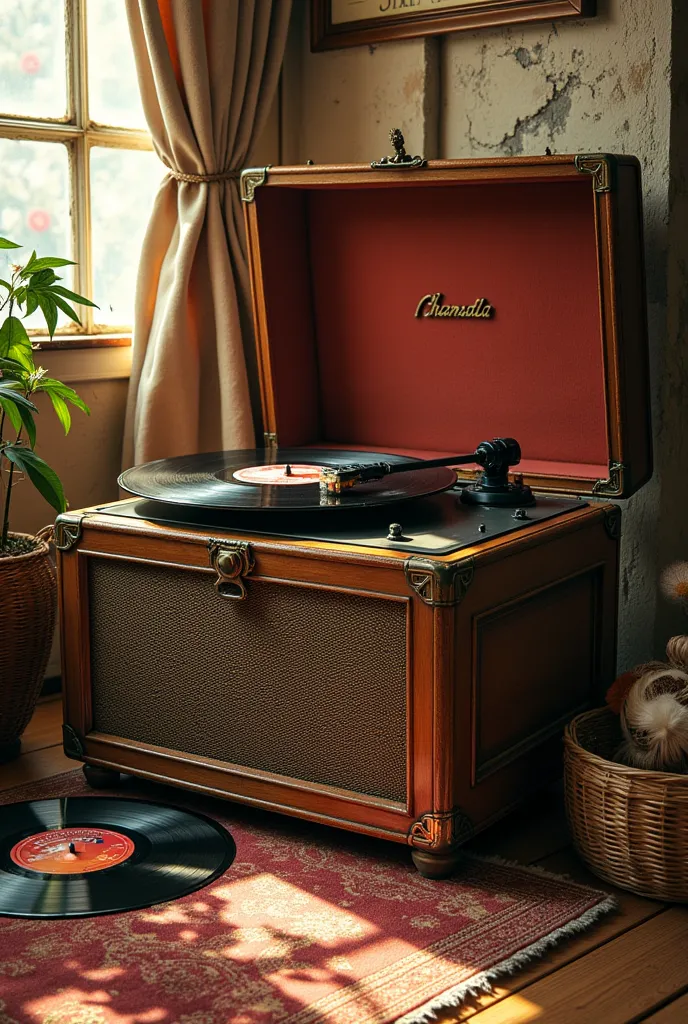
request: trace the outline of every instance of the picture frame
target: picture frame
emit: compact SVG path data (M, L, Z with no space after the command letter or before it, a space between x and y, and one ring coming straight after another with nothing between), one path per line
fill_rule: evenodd
M596 14L596 0L311 0L311 50L321 51L365 44L376 44L385 41L510 24L573 17L589 17Z

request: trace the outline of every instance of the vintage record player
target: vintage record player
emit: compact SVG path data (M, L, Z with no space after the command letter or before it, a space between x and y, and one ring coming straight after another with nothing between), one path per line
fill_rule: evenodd
M66 513L58 521L66 753L84 762L93 785L111 783L119 770L411 845L418 870L437 878L453 870L460 844L558 772L563 723L600 696L614 674L620 510L611 499L633 494L651 474L640 176L636 159L604 155L428 162L407 156L396 137L397 154L368 166L306 166L247 170L243 179L265 437L265 448L168 460L129 470L120 481L132 496L111 505Z

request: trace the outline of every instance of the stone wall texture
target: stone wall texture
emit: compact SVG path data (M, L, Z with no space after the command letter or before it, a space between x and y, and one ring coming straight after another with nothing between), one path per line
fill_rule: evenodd
M686 175L688 135L688 4L681 0L621 0L598 0L598 16L493 29L310 54L305 17L295 21L291 73L285 77L285 93L300 96L283 131L293 139L292 152L300 158L326 162L368 161L386 151L388 127L400 125L407 138L407 150L447 158L551 153L608 152L636 154L642 166L656 470L653 480L624 505L619 618L619 666L622 670L661 652L668 635L688 628L685 616L658 594L658 574L667 562L688 557L688 520L687 513L688 441L686 328L688 324L688 207Z

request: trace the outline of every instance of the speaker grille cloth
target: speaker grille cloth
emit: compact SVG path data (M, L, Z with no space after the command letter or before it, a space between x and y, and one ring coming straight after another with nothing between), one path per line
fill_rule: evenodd
M399 602L289 585L248 581L248 599L241 602L220 597L209 574L124 561L89 558L89 575L94 729L130 739L403 802L406 798L406 607Z

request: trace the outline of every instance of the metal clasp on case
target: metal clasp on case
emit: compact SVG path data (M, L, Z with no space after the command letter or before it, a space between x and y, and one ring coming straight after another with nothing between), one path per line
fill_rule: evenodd
M249 542L241 541L228 541L210 540L208 544L211 565L218 573L215 586L220 596L237 600L245 600L248 596L244 578L254 569L255 559Z

